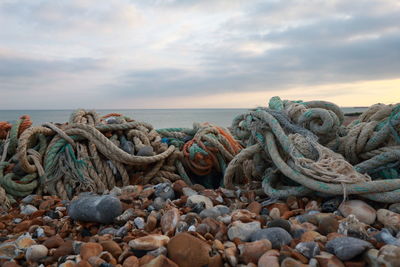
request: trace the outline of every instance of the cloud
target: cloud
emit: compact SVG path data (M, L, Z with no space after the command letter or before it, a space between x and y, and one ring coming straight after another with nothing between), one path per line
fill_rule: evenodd
M326 86L342 83L351 83L400 78L400 27L398 23L400 8L398 1L392 0L323 1L289 0L248 1L234 0L204 1L184 0L152 1L100 0L95 3L87 0L33 1L24 0L12 1L5 0L0 3L0 24L7 26L0 29L0 93L8 95L7 107L24 107L18 92L24 91L27 96L40 95L49 97L29 102L31 106L39 107L47 105L46 99L54 101L60 97L74 103L70 104L65 101L65 107L73 105L84 105L89 98L94 107L122 103L140 103L141 99L154 99L155 104L171 98L200 99L217 95L252 93L281 91L283 95L295 88ZM71 92L85 95L82 99L77 100L71 97Z

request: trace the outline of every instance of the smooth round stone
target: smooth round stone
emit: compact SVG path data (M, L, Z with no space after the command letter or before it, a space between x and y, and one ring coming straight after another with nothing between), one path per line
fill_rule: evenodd
M134 239L130 241L129 240L129 245L132 249L137 250L145 250L149 251L157 249L168 244L169 240L170 240L168 236L156 234L152 234L145 236Z
M234 221L228 231L228 236L230 240L233 240L234 238L238 238L243 241L249 241L251 236L255 232L260 231L261 226L260 222L256 221L247 223L243 223L240 221ZM255 241L257 240L253 240L251 241Z
M211 208L205 209L200 212L199 216L203 219L209 217L215 219L219 216L221 215L220 211L217 207L213 207Z
M389 210L385 209L379 209L377 212L377 220L383 224L386 228L388 228L392 229L396 231L400 231L400 214L398 214Z
M22 206L21 209L21 214L26 215L30 215L39 210L34 206L29 204L28 205Z
M301 242L296 245L295 249L305 256L310 259L313 258L320 253L320 249L318 244L315 242Z
M186 196L190 197L191 196L199 194L196 191L189 187L184 187L182 190L183 194Z
M284 229L288 232L291 232L291 225L289 221L282 219L276 219L267 223L267 227L269 228L274 227L279 227Z
M400 247L391 245L384 245L379 251L378 256L378 260L380 264L379 266L386 266L395 267L399 266L400 252Z
M172 187L169 183L162 183L155 186L154 185L155 191L154 193L156 197L160 197L165 200L170 199L172 200L175 199L175 195L174 191Z
M253 242L258 240L267 239L271 242L272 246L272 248L276 249L282 247L280 246L286 245L290 243L292 239L291 235L285 230L283 228L277 227L270 227L272 228L267 228L258 230L252 233L249 239Z
M357 238L349 237L339 237L334 239L327 242L326 247L327 251L337 256L340 260L346 261L352 259L362 253L368 249L373 248L372 244L366 241Z
M167 254L167 248L164 246L162 246L154 250L148 252L147 254L151 255L155 257L160 256L158 255L162 255L166 256Z
M68 209L68 215L74 220L84 221L91 222L96 222L106 224L113 222L114 218L118 216L122 213L122 207L121 203L119 199L113 196L107 195L97 196L99 195L83 195L85 196L80 196L76 199L72 201Z
M25 197L20 201L25 204L29 204L33 202L34 198L38 195L29 195Z
M205 206L206 209L214 207L212 201L208 197L200 195L193 195L189 197L187 201L189 203L197 204L202 202L206 205Z
M344 215L342 216L347 217L351 214L353 214L359 221L370 225L374 223L376 218L376 213L375 209L363 201L359 200L350 200L345 202L343 202L339 207L339 211Z
M28 262L36 262L46 257L48 253L48 248L43 245L32 245L26 250L25 257Z

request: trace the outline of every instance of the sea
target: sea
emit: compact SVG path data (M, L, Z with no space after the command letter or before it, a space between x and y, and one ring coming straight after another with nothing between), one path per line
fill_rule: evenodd
M236 116L246 112L249 109L117 109L109 110L101 109L96 111L101 115L105 115L111 113L120 113L137 121L142 121L150 123L157 129L175 127L192 127L194 122L207 122L225 127L231 126L232 121ZM34 125L40 125L46 122L62 123L68 121L73 110L0 110L0 121L5 121L14 122L22 115L29 115ZM344 114L362 112L367 109L364 107L342 107Z

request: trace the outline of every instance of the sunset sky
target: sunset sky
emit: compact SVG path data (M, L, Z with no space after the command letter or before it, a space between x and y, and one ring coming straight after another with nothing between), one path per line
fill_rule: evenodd
M118 0L20 0L0 0L0 109L36 109L107 108L248 108L266 104L271 96L278 95L283 99L322 100L332 101L342 106L366 106L377 102L390 103L400 102L400 1L396 0L285 1L193 0L138 1Z

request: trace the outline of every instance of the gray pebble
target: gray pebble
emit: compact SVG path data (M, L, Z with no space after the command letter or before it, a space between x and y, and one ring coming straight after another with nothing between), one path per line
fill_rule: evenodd
M113 222L114 218L118 216L122 213L122 206L120 201L118 198L108 195L96 196L98 195L85 195L83 196L78 196L78 198L72 201L68 209L68 215L74 220L84 221L91 222L97 222L107 224Z
M289 221L282 219L275 219L267 223L267 227L269 228L274 227L279 227L284 229L288 232L291 232L291 223L290 225Z
M350 260L351 259L362 253L367 249L369 248L373 248L372 244L366 241L359 239L351 237L339 237L329 241L326 243L326 247L327 251L335 255L340 259L344 261Z
M209 217L215 219L221 215L221 214L220 210L216 207L212 207L212 208L205 209L200 212L199 216L203 219Z
M151 255L155 257L160 256L158 255L162 255L166 256L167 254L167 248L163 246L160 247L154 250L148 252L147 254Z
M153 187L155 188L155 193L154 193L156 197L160 197L165 200L170 199L172 200L175 199L175 195L174 191L169 183L161 183Z
M301 242L296 245L295 249L308 258L310 258L309 259L314 257L320 253L320 249L318 244L315 242Z
M156 197L153 202L152 207L153 205L154 209L158 211L164 208L166 204L165 200L164 199L160 197Z
M273 248L278 250L281 246L286 245L290 243L292 239L291 235L285 230L283 228L277 227L270 227L272 228L267 228L258 230L252 233L250 237L250 239L252 242L264 239L268 239L271 243Z
M134 222L135 226L139 229L144 229L145 225L145 220L141 217L136 217L134 220Z
M20 213L24 215L30 215L39 210L34 206L29 204L21 207L21 211Z

